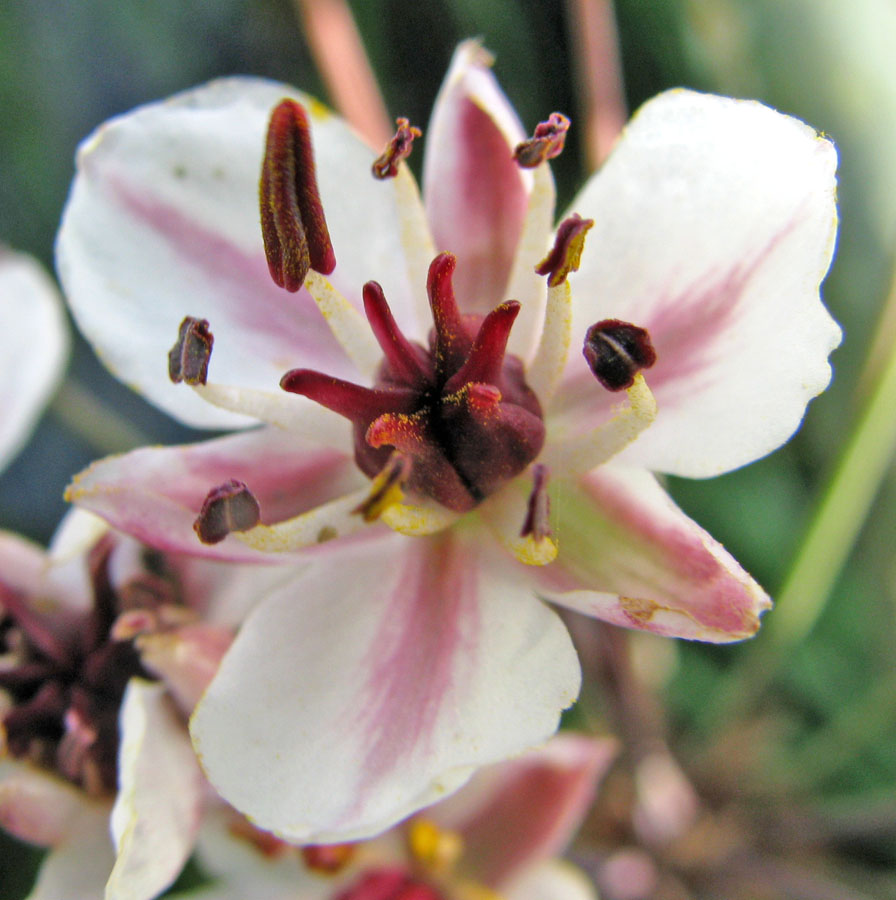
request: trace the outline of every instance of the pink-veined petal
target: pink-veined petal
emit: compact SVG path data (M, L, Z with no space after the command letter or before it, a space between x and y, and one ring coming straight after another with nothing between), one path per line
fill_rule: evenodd
M222 796L264 828L296 842L332 842L372 835L460 786L478 766L509 756L547 737L556 727L560 711L574 701L579 685L579 667L566 630L554 613L538 602L509 560L482 535L451 533L411 540L395 534L357 546L351 556L331 542L319 551L312 566L257 607L246 622L192 719L191 731L206 774Z
M108 809L104 807L84 808L73 824L66 838L47 855L42 864L34 887L26 900L97 900L103 896L103 889L114 861L114 852L108 829Z
M633 119L606 165L587 184L571 208L596 222L587 237L579 273L573 277L573 344L564 384L551 409L571 428L591 427L614 400L596 384L578 349L588 327L603 318L618 318L648 329L659 359L645 375L656 397L659 412L655 423L621 457L625 462L691 477L712 476L754 460L785 442L799 425L808 401L826 387L830 378L829 353L840 341L840 331L819 300L819 286L831 261L836 233L835 178L837 155L833 145L804 124L757 103L676 90L649 101Z
M4 467L22 448L62 375L69 348L68 325L65 318L61 299L54 283L37 261L25 254L10 251L0 245L0 468Z
M513 158L514 146L525 138L523 127L489 68L491 57L477 41L466 41L458 47L437 98L426 134L423 187L424 203L437 251L450 251L459 258L453 284L462 311L484 314L508 298L504 295L522 229L532 183L532 173L522 170Z
M165 693L164 685L134 678L128 683L120 712L121 744L119 755L119 788L111 819L111 829L117 852L117 858L106 888L106 900L150 900L173 882L191 853L200 822L203 780L183 723Z
M404 263L394 258L401 245L395 185L374 180L369 169L375 154L337 117L319 103L282 84L247 78L230 78L211 83L109 121L81 144L77 171L58 237L57 260L60 277L80 328L112 371L170 414L202 428L246 425L246 418L208 406L168 379L167 356L184 315L208 319L215 342L210 368L212 381L274 391L284 371L299 365L350 378L357 375L305 289L293 295L275 286L267 270L259 223L258 186L268 118L273 107L288 94L309 108L319 188L338 264L330 281L360 308L362 283L374 277L382 283L396 317L407 327L416 327Z
M557 482L552 499L558 518L555 534L560 548L556 563L532 573L542 581L542 594L554 602L615 624L660 634L714 642L734 641L751 636L759 626L759 615L771 606L769 598L722 546L680 510L649 472L615 466L603 466L577 483Z
M96 808L108 817L108 808L105 804L91 802L85 793L60 778L26 763L6 758L0 760L0 826L20 840L47 847L60 844L69 838L76 829L82 814Z
M306 445L296 436L271 427L185 446L143 448L96 462L75 478L67 493L71 501L105 518L115 527L159 549L236 561L284 561L248 547L231 535L215 545L200 544L192 525L211 489L233 478L245 483L259 501L263 523L277 522L357 488L364 480L350 455Z
M597 785L618 752L618 744L613 739L595 739L561 732L542 747L479 771L458 793L428 811L428 817L462 835L465 849L463 858L464 872L476 881L498 889L511 882L527 868L561 852L572 837L592 803Z

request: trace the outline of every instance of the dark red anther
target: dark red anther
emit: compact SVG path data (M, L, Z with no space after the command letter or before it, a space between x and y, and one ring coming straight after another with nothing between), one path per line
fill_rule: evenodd
M183 382L189 385L206 384L209 362L212 351L214 339L207 320L186 316L180 324L177 340L169 352L168 361L169 376L172 382L177 383Z
M621 320L609 319L596 323L587 330L583 349L583 353L592 371L603 386L611 391L619 391L632 386L635 376L641 369L650 368L655 362L657 357L647 330Z
M546 160L554 158L560 154L564 148L566 135L571 123L569 118L559 112L555 112L550 115L547 121L539 123L536 127L533 136L517 145L514 152L514 158L522 168L534 168Z
M260 508L257 500L245 484L234 479L227 482L211 490L204 501L199 515L194 522L194 530L204 544L214 544L220 542L230 533L249 530L260 523Z
M260 182L260 204L262 233L269 269L274 282L289 291L297 291L303 284L309 269L329 275L335 267L335 258L317 186L309 122L304 108L295 100L285 99L271 112Z
M555 287L564 282L571 271L578 271L586 233L594 224L593 219L582 219L576 212L561 222L557 230L554 246L546 257L536 267L535 272L540 275L549 275L548 286Z
M539 542L551 535L550 522L550 498L547 490L548 468L543 464L537 464L532 468L533 486L527 504L527 513L520 533L521 537L531 536L535 542Z
M400 117L396 119L397 130L382 153L372 165L372 172L375 177L382 180L398 176L398 164L410 155L414 140L422 135L421 130L415 126L411 126L407 118Z

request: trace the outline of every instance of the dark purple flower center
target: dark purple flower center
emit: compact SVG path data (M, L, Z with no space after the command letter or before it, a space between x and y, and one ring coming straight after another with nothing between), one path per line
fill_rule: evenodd
M109 794L117 788L118 716L126 685L134 675L150 679L131 640L115 640L111 630L122 612L149 609L173 602L174 586L161 557L148 552L145 573L116 591L111 582L108 568L115 538L101 538L87 558L93 586L93 608L79 617L39 612L37 605L0 584L0 605L6 611L0 620L0 688L12 703L0 718L9 754L53 770L93 795Z
M355 458L361 470L373 478L398 454L406 488L461 513L470 510L536 459L546 435L539 401L526 383L522 361L506 352L507 339L520 307L514 300L503 304L484 317L462 316L454 296L451 279L456 263L455 256L443 252L430 265L427 288L434 321L428 348L407 339L396 325L379 283L368 281L363 290L365 313L384 356L375 385L368 389L312 370L298 369L286 373L280 383L285 390L308 397L353 421Z

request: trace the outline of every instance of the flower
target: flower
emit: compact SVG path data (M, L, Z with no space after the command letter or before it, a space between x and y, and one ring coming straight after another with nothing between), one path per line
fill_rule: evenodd
M14 252L0 245L0 339L3 343L0 352L0 396L3 407L0 417L0 469L4 468L21 449L60 379L68 355L69 339L62 302L56 287L41 265L27 254Z
M193 848L207 791L187 733L186 720L232 638L233 628L259 575L270 571L161 554L111 531L99 520L80 511L66 520L49 554L11 533L0 533L0 757L0 825L20 839L51 848L29 900L102 897L135 900L154 897L174 880Z
M412 900L551 900L594 900L595 890L581 871L555 856L565 848L590 806L596 786L615 756L616 744L610 739L596 740L570 734L558 735L541 748L483 769L455 795L431 807L424 816L412 817L378 838L362 843L305 847L301 852L264 842L259 853L225 815L209 822L200 835L196 852L199 863L218 883L199 894L205 900L239 900L247 896L262 900Z
M405 163L407 133L376 163L395 178L371 178L372 154L333 113L283 85L248 79L222 80L109 122L85 143L57 243L60 275L79 325L114 371L159 406L195 426L260 427L188 447L146 448L98 462L75 480L69 498L156 547L235 560L309 561L250 614L192 719L193 741L215 789L261 826L297 843L338 841L371 836L460 786L474 770L546 739L578 692L579 668L567 632L544 600L627 627L714 642L753 635L770 599L717 542L676 508L650 470L704 478L742 465L776 448L796 430L809 400L830 381L829 354L841 335L818 298L836 233L834 147L804 124L757 104L677 90L658 96L635 116L606 165L588 181L552 239L555 190L546 159L561 146L565 117L548 118L529 142L475 42L459 47L427 128L423 199ZM263 157L262 222L268 255L264 257L252 197ZM619 405L604 384L628 393Z

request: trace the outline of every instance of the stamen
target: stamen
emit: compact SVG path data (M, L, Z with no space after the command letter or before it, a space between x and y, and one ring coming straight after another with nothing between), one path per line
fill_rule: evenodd
M627 388L629 406L616 411L612 418L584 435L550 445L545 454L545 462L552 468L572 474L586 472L608 461L637 438L655 419L657 411L656 401L640 371L634 377L631 387Z
M550 500L547 490L547 483L548 471L546 465L538 464L532 468L533 486L527 505L527 514L520 533L521 538L531 536L536 543L541 541L550 536Z
M407 536L423 536L437 533L451 526L461 515L438 502L423 500L414 504L394 504L383 511L381 521L394 531Z
M209 329L209 321L188 316L183 319L180 325L177 339L168 356L169 377L174 384L183 382L189 385L204 385L207 379L209 362L212 351L214 338Z
M638 372L642 369L651 367L656 362L656 355L647 330L620 320L612 319L599 322L589 328L584 341L583 353L592 371L603 386L610 391L617 391L631 387Z
M335 266L335 259L317 186L309 123L304 108L294 100L284 99L273 111L270 118L260 182L260 203L262 234L270 272L274 282L292 293L300 289L310 268L323 274L330 274Z
M428 386L429 378L426 369L426 357L423 348L412 344L399 329L392 315L381 286L376 281L371 281L364 285L363 294L364 309L373 332L394 375L398 380L407 384L417 384L421 387Z
M557 157L564 149L566 134L571 124L569 118L559 112L555 112L550 115L547 121L539 123L536 127L532 138L526 140L517 145L514 152L514 158L522 168L534 168L549 159Z
M352 511L361 515L365 522L373 522L380 518L385 510L403 500L403 492L402 488L408 477L412 465L408 458L399 452L393 452L384 468L373 480L368 497Z
M366 526L364 520L354 512L368 497L370 488L366 487L312 509L293 518L271 525L258 525L250 530L233 535L248 546L266 553L284 553L351 535Z
M545 407L549 403L563 374L571 342L572 324L572 295L569 281L564 280L559 284L548 288L544 317L544 322L538 347L527 372L527 382Z
M561 222L557 230L554 246L548 255L536 266L536 272L540 275L549 275L548 284L553 287L565 281L570 272L578 270L586 233L594 224L593 219L582 219L576 212Z
M373 378L380 360L380 351L377 343L373 338L368 324L361 312L336 290L328 280L315 272L309 272L305 280L305 287L311 295L332 333L349 358L363 376Z
M422 133L420 129L415 126L410 126L408 118L398 117L396 121L397 131L378 159L373 162L372 169L373 175L378 179L394 178L398 173L399 163L411 154L414 139L421 137Z
M193 527L200 540L206 544L220 543L229 533L246 531L255 527L260 522L260 508L257 500L245 484L234 479L227 482L211 490L205 500Z

